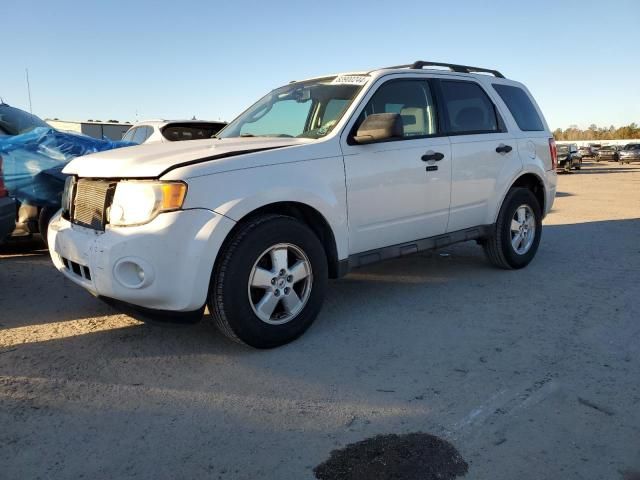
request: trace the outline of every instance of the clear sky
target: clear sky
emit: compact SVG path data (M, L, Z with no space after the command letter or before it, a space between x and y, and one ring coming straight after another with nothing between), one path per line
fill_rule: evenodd
M0 95L8 103L28 110L25 68L29 68L34 113L42 117L76 120L90 119L132 121L148 118L174 118L231 119L269 90L291 80L344 71L362 70L421 59L496 68L509 77L524 82L535 95L552 129L559 127L640 123L640 0L576 1L428 1L424 0L302 1L107 0L102 1L42 0L17 1L0 0L1 38Z

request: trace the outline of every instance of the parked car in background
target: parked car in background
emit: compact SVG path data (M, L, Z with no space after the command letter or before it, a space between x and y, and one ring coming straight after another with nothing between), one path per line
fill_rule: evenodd
M596 149L590 146L582 146L580 147L579 148L579 153L583 159L586 158L594 158L596 155Z
M226 122L217 122L194 120L155 120L136 123L123 135L123 140L138 144L143 144L157 142L169 142L204 139L211 138L223 128L226 126Z
M598 150L596 160L598 162L602 160L615 161L619 160L619 147L615 145L604 145Z
M206 304L217 327L230 339L259 348L271 348L291 341L303 334L320 311L329 279L341 277L361 265L475 239L493 265L505 269L523 269L535 256L542 233L542 220L552 207L557 187L556 144L537 104L525 86L492 69L419 61L413 64L291 82L270 92L230 123L216 138L171 145L148 144L74 159L63 171L69 175L62 208L49 225L49 243L52 262L66 278L114 304L144 307L144 312L201 318Z
M2 158L0 155L0 243L2 243L11 233L14 230L16 217L16 203L14 199L8 196L8 192L4 185L2 165Z
M625 146L619 153L619 160L620 164L635 162L640 162L640 143L633 143Z
M557 169L561 171L569 171L574 169L579 170L581 169L582 159L578 149L577 144L557 144L557 154L558 158Z

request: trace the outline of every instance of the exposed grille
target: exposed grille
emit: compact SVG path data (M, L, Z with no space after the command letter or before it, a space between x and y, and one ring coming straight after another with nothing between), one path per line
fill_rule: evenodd
M115 183L101 180L97 180L79 179L76 184L75 193L73 201L72 218L73 223L97 230L103 230L106 222L106 210L112 200L115 187Z

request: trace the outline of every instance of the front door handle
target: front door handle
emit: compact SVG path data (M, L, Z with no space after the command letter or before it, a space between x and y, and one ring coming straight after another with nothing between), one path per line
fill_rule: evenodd
M430 150L430 151L426 152L421 158L422 161L439 161L443 159L445 155L439 152L434 152Z
M502 144L500 144L496 149L495 151L498 153L502 153L505 154L510 152L511 150L512 152L512 147L508 145Z

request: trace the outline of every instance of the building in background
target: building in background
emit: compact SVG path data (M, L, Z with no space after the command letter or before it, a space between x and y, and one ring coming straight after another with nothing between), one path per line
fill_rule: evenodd
M55 119L45 119L46 122L54 128L59 130L85 134L91 137L100 139L105 138L112 140L121 140L123 136L132 125L132 123L112 121L105 122L89 120L84 122L66 121Z

